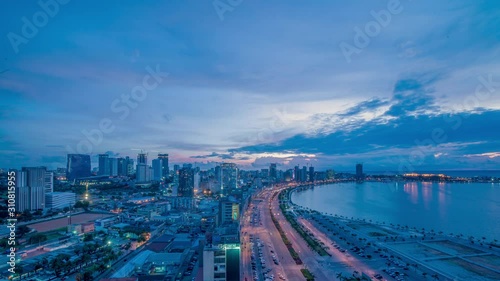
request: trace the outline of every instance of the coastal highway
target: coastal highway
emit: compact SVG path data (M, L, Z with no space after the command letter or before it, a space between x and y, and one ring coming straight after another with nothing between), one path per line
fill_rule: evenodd
M276 280L280 280L279 276L286 280L292 281L305 280L301 272L300 273L301 266L297 265L290 255L270 217L268 203L270 193L266 191L261 191L253 199L245 213L244 218L244 222L241 231L243 239L242 240L244 244L242 253L243 275L243 280L254 280L253 275L253 271L251 265L251 245L255 250L255 259L257 266L256 268L259 280L264 280L260 266L259 267L260 259L257 250L256 244L258 240L262 245L262 254L266 262L266 267L272 270L268 273L274 275ZM272 258L271 249L274 253L280 264L275 265ZM253 243L250 243L250 234L254 238ZM252 215L255 214L256 218L252 224Z
M328 256L321 256L310 248L304 240L290 225L282 213L279 207L279 200L277 195L273 197L273 194L279 193L280 189L269 192L268 201L271 207L271 210L278 221L284 232L301 259L305 264L299 268L305 268L312 272L316 279L317 280L332 280L332 277L336 275L336 270L344 269L346 265L331 265L331 258ZM295 265L292 259L277 230L276 231L276 236L280 241L284 251L286 252L286 257L290 258ZM271 219L269 211L267 211L269 224L274 225ZM305 279L304 278L301 273L301 280Z
M314 237L330 248L326 251L332 256L322 256L310 249L307 243L291 226L282 213L279 204L278 193L285 188L279 188L274 190L266 190L262 192L261 196L266 200L267 204L259 206L263 213L262 221L263 225L271 233L270 237L275 238L273 242L280 256L283 256L286 264L285 272L287 273L287 280L295 280L293 278L297 278L296 280L305 280L300 271L301 268L306 268L314 274L316 280L333 280L337 279L337 274L347 277L351 276L360 277L362 273L372 277L377 274L380 274L384 280L395 280L381 270L386 267L384 259L380 258L374 254L372 259L368 259L352 252L348 249L355 246L362 247L364 243L355 239L349 239L352 243L346 246L346 240L340 238L340 236L334 236L328 235L322 231L307 218L298 217L297 221L305 229L314 235ZM304 263L302 266L295 264L289 253L272 221L269 210L269 206L283 230ZM346 252L341 252L334 248L332 244L342 245ZM299 274L291 276L287 272L293 272L293 269L298 270ZM406 277L405 280L420 280Z
M295 232L286 220L280 210L277 196L272 197L278 190L265 189L257 194L250 204L249 209L245 214L244 223L242 227L243 240L245 244L242 255L243 271L244 278L248 280L254 280L251 265L251 250L248 246L249 238L250 234L259 238L263 246L263 255L266 261L267 267L271 267L276 281L281 274L285 280L293 281L306 280L300 271L305 268L311 271L315 276L317 280L331 280L336 271L344 269L345 265L328 266L330 257L321 257L316 252L312 251L299 234ZM303 265L297 265L291 256L272 220L270 210L278 220L282 228L295 249L304 263ZM255 206L255 211L260 213L260 219L256 225L251 223L251 216ZM279 261L279 265L275 265L271 256L271 249ZM259 274L259 280L265 280ZM256 256L257 264L260 257Z

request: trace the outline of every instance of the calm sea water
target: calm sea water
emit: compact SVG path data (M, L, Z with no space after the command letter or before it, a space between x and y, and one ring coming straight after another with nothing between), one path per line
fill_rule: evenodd
M467 236L472 235L477 238L486 237L490 242L493 238L500 240L500 184L472 183L428 183L416 182L406 183L402 182L396 183L363 182L365 183L345 183L317 186L306 191L296 192L292 195L292 201L299 205L323 212L376 221L404 225L449 233L460 233Z

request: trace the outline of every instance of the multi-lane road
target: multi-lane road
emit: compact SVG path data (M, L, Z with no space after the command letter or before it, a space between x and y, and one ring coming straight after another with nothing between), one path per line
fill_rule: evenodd
M257 271L258 280L266 280L257 265L255 270L252 267L252 257L250 234L256 239L261 242L263 255L266 262L266 266L272 270L269 274L273 274L276 281L280 279L293 281L305 279L300 270L307 269L313 273L317 280L331 280L335 272L335 268L325 266L328 262L329 257L322 257L312 250L302 238L290 225L286 220L279 208L279 203L277 197L273 197L274 193L279 192L279 190L272 190L266 189L257 194L251 202L248 209L244 214L242 229L242 237L243 249L242 253L243 273L243 280L255 280L255 275L253 271ZM290 254L271 218L271 211L277 220L294 248L297 252L304 263L303 265L297 265L295 261ZM257 254L255 258L258 266L260 258ZM273 255L277 258L278 266L273 261Z
M242 222L242 280L279 280L279 278L292 281L305 279L300 270L306 268L314 275L316 280L335 280L339 272L343 276L353 276L361 277L362 272L373 281L376 274L380 274L379 279L388 280L394 280L381 270L385 267L385 263L377 258L368 259L347 251L341 252L333 245L342 245L346 248L345 242L324 233L314 224L307 219L298 217L297 221L304 229L313 234L316 239L328 247L327 251L329 255L321 256L310 248L307 243L292 227L281 211L278 196L273 196L287 187L267 189L261 191L254 196L244 214ZM277 220L294 248L303 262L303 265L296 265L271 218L271 212ZM266 262L266 267L272 269L265 277L263 270L259 265L261 256L258 252L262 252L262 257ZM280 263L274 264L272 254ZM270 274L274 275L274 279L269 278ZM251 261L256 261L253 267ZM261 243L261 247L255 245ZM252 258L252 246L254 258Z

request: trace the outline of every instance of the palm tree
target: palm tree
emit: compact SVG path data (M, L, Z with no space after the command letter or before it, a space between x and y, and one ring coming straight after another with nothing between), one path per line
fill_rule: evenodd
M93 279L93 275L91 271L85 271L85 272L83 276L83 281L92 281Z
M106 265L105 265L102 263L100 263L97 268L98 271L101 272L105 271L107 269Z
M16 268L16 273L20 278L20 280L22 280L22 276L24 273L24 268L21 266L20 266Z

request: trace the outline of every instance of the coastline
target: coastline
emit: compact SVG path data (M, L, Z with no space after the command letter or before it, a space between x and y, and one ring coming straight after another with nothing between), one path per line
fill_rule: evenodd
M445 223L443 228L441 224L438 227L436 224L436 220L432 221L422 220L421 216L415 220L410 218L404 220L400 219L391 220L384 216L380 217L374 216L372 215L358 216L353 212L351 208L347 209L344 213L338 211L335 213L325 209L323 206L318 207L316 206L311 207L310 202L303 205L299 202L294 202L293 194L308 190L317 186L320 187L325 185L344 184L348 184L350 183L354 185L357 181L341 180L334 180L336 181L322 182L316 185L308 184L302 184L294 186L290 188L289 197L290 202L294 205L301 208L310 208L321 212L325 212L342 217L349 218L355 220L369 220L374 222L380 221L380 224L387 225L396 224L406 225L410 225L410 221L417 222L410 227L425 228L429 230L433 229L437 232L442 232L449 233L456 232L456 235L451 235L454 236L460 235L463 238L467 238L474 237L478 238L479 243L485 241L479 241L479 238L483 238L483 240L485 235L488 240L486 241L492 240L499 239L498 230L494 231L493 232L493 228L485 228L486 224L483 222L482 228L479 229L487 230L485 232L481 231L469 231L464 230L462 226L456 227L451 227L455 225L451 225L447 228ZM399 186L391 187L397 190L403 188L409 188L404 186L404 184L412 183L410 184L418 183L424 185L429 184L429 182L423 181L393 181L389 182L371 181L365 181L360 184L364 183L369 185L371 183L375 184L379 184L391 183L400 184ZM433 184L441 183L446 184L451 184L459 186L471 184L476 184L485 185L489 187L489 183L473 182L475 183L463 182L434 182ZM411 194L407 194L412 196L415 195L414 192L419 192L417 196L423 196L423 190L417 191L413 191L414 186L411 186ZM492 184L493 189L488 189L497 194L495 190L500 189L500 184ZM416 210L424 210L421 204L428 204L424 202L418 202L419 206L421 207ZM435 186L425 190L438 190ZM457 203L456 205L449 210L457 210ZM433 197L437 200L437 193L435 193ZM440 184L439 189L443 188ZM405 189L406 193L410 192ZM472 221L471 220L470 216L468 221ZM456 220L460 218L455 217ZM343 200L340 204L344 203ZM439 200L443 200L440 197ZM464 197L462 195L460 198ZM376 200L381 200L377 198ZM416 204L416 202L412 202ZM354 216L350 215L354 214ZM459 234L461 233L465 235ZM478 228L474 229L477 230Z
M299 185L286 189L287 197L291 212L311 224L324 235L328 236L334 241L338 241L340 233L344 231L359 238L360 242L354 239L348 244L354 244L364 249L375 246L384 249L399 259L389 259L388 268L399 265L406 268L408 264L415 265L415 270L419 266L438 274L446 280L452 280L457 276L465 276L464 274L474 274L466 278L473 276L480 276L482 280L496 280L500 273L500 269L495 266L496 261L500 258L500 244L496 242L486 243L480 239L473 239L422 229L407 226L376 223L370 220L350 218L340 215L327 214L298 205L292 201L292 194L301 189L308 189L312 187L343 182L331 182L314 185L309 184ZM492 257L492 260L480 259L481 256ZM398 263L402 260L406 260L402 264ZM338 227L339 223L343 227ZM326 223L330 222L327 227Z

